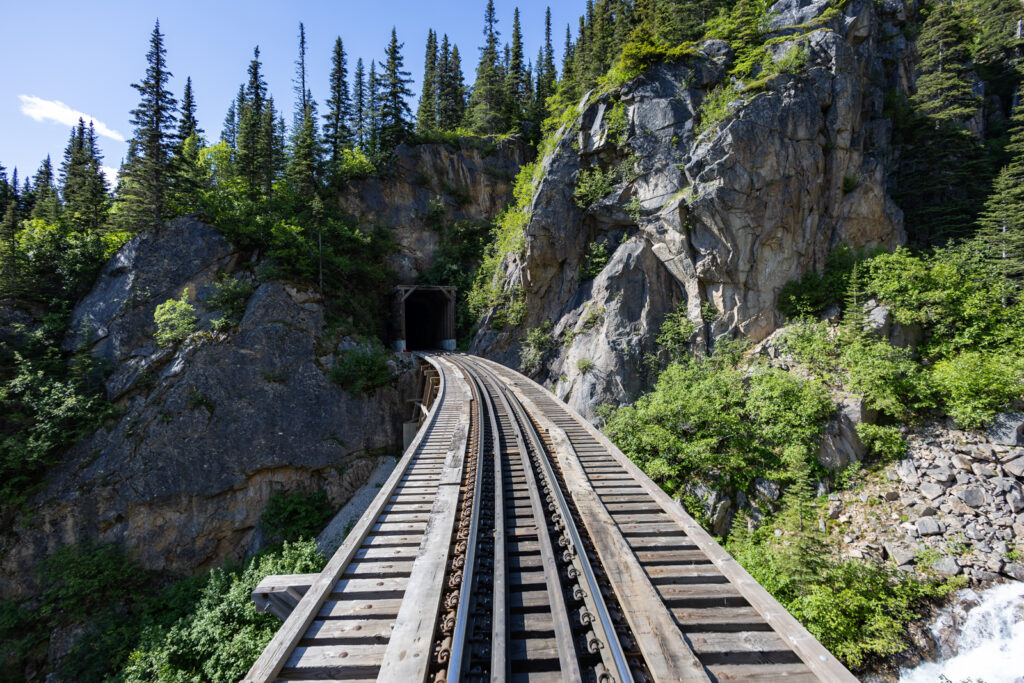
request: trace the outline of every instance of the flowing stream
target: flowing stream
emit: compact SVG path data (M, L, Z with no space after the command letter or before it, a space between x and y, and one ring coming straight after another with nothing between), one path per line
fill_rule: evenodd
M1009 683L1024 682L1024 583L1016 582L999 585L981 592L967 590L958 592L956 605L942 611L930 627L932 635L938 645L941 657L939 661L924 663L900 673L900 683L938 683L944 678L953 683Z

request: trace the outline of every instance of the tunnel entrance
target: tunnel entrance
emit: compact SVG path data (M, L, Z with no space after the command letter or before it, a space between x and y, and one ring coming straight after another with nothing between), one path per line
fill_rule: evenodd
M400 285L395 289L392 308L392 336L395 349L399 351L412 350L455 350L455 287L433 286Z

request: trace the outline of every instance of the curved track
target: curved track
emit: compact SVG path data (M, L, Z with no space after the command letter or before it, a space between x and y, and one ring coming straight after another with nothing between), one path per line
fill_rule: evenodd
M280 587L301 598L245 680L526 681L852 681L856 680L676 504L592 426L540 386L503 366L467 354L426 356L437 373L424 396L432 404L420 430L380 494L320 575L312 577L272 577L253 595L258 603Z

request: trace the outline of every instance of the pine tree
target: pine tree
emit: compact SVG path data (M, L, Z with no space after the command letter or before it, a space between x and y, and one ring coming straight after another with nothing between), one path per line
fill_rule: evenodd
M916 83L917 91L911 99L918 109L936 122L963 122L973 116L981 105L979 99L974 95L968 73L970 35L958 8L949 0L940 0L932 5L917 42L920 59L919 69L920 73Z
M31 213L31 218L44 220L49 223L54 223L58 220L61 206L57 191L51 159L49 155L42 162L33 179L34 191L35 196Z
M353 83L353 109L352 128L354 133L356 145L365 150L367 146L367 130L368 126L367 113L367 99L368 95L365 82L365 72L362 58L358 58Z
M1021 78L1021 62L1024 57L1024 36L1018 35L1018 28L1024 19L1024 6L1017 0L969 0L968 7L976 27L970 47L975 69L986 84L986 94L996 94L1007 104L1014 100L1014 95Z
M983 251L1010 276L1017 278L1024 277L1024 106L1019 105L1012 120L1012 134L1006 149L1012 156L1010 162L1002 168L994 183L993 190L978 221L980 227L976 239Z
M64 210L61 217L75 230L96 231L102 226L109 208L107 181L101 170L102 157L99 150L93 125L85 126L84 120L80 118L77 127L73 127L60 172ZM134 189L133 185L126 180L125 188ZM134 149L137 144L133 139L130 149ZM131 176L131 183L136 180Z
M237 142L240 112L245 100L245 85L241 84L235 99L230 104L225 118L221 135L221 139L233 150L237 150Z
M411 111L406 99L413 94L408 85L413 82L409 77L409 72L403 70L404 63L401 53L402 44L398 43L396 31L393 27L390 41L386 51L387 59L382 77L382 88L380 106L380 149L387 155L399 144L405 141L411 131Z
M336 172L342 156L342 151L353 145L353 132L349 124L353 117L352 106L349 94L346 56L341 38L337 36L332 53L332 66L329 79L330 96L327 101L327 111L324 124L324 139L329 166L332 173Z
M179 110L179 116L176 140L179 149L190 136L195 135L200 138L204 133L203 129L199 127L196 117L196 112L197 108L194 97L192 86L191 77L187 76L186 82Z
M459 50L457 45L453 44L451 55L449 77L450 92L449 100L453 105L451 112L453 124L452 129L462 125L466 119L467 105L466 89Z
M172 178L172 156L174 148L174 130L176 101L166 84L172 75L166 68L164 38L157 21L150 37L150 48L146 57L148 66L143 81L132 85L140 94L140 104L131 112L134 131L135 155L130 166L122 170L130 177L130 184L126 184L127 194L120 199L124 202L123 214L132 227L157 226L165 216L167 196Z
M467 122L474 132L485 135L504 132L506 128L502 71L498 49L498 39L499 33L496 28L497 21L494 8L493 0L488 0L485 12L485 24L484 28L485 44L482 48L475 81L467 110Z
M536 98L540 104L540 110L544 108L547 98L554 94L557 76L554 60L551 23L551 9L547 7L545 17L545 39L542 53L538 56L537 67L537 75Z
M514 12L511 44L507 46L508 54L508 64L505 75L505 109L504 118L508 127L521 132L523 122L529 104L526 93L529 82L524 61L522 38L519 9L517 7Z
M293 116L293 129L301 126L307 110L311 104L311 93L307 86L306 51L306 39L304 25L301 21L299 27L299 53L295 63L296 73L294 85L295 101L295 110Z
M366 89L367 97L366 111L367 125L367 149L372 156L376 156L380 147L380 80L377 74L375 60L371 60Z
M6 208L10 201L10 187L6 172L6 170L2 164L0 164L0 213L6 212Z
M238 121L236 167L251 199L255 199L258 193L270 194L275 173L280 167L282 142L278 129L277 117L272 98L268 98L267 87L262 75L258 45L248 68L249 78L244 90L241 106L236 106L236 116Z
M438 75L439 63L437 39L436 34L431 28L428 32L425 55L423 84L417 112L417 122L416 127L418 132L425 133L431 132L437 128L438 90Z
M19 222L16 208L13 202L9 202L0 221L0 298L16 294L18 290L18 277L19 273L17 244L16 237L19 227Z

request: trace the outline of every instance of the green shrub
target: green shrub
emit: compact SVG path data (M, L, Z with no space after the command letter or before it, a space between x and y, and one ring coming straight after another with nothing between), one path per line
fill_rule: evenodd
M255 288L247 281L223 273L214 285L214 291L208 298L207 302L212 309L219 310L224 314L224 318L236 324L241 318L244 313L246 305Z
M580 267L580 280L584 281L592 279L598 275L604 268L610 259L606 244L602 241L594 241L589 244L584 260Z
M977 351L964 351L935 363L931 376L949 413L963 429L972 429L982 426L1012 402L1024 396L1024 355L1006 350L993 352Z
M56 551L44 560L41 567L42 596L40 614L53 622L66 624L85 619L118 602L126 594L131 595L144 585L148 577L139 570L134 560L119 547L111 544L98 544L87 543L76 546L67 546Z
M907 442L896 426L862 423L857 424L855 428L858 436L868 449L869 456L880 462L891 462L902 458L906 454Z
M841 362L847 373L845 385L851 390L863 396L867 406L898 419L909 419L916 411L934 406L929 378L909 350L892 346L887 341L868 335L862 335L843 344Z
M842 185L842 190L843 194L848 194L854 191L860 186L861 182L859 177L853 174L847 174L843 176Z
M270 539L276 542L283 541L293 542L302 539L310 539L318 535L332 515L334 511L328 500L326 492L322 490L310 493L299 492L288 494L276 492L270 498L261 516L260 526Z
M577 362L577 368L582 374L586 374L596 366L593 361L589 359L579 359Z
M196 330L197 319L194 307L188 302L188 290L184 289L179 300L169 299L156 307L154 318L157 328L155 339L160 346L169 346L181 342Z
M528 331L520 353L520 370L529 375L533 374L540 369L540 364L545 352L554 347L554 341L550 333L551 327L550 321L546 321L539 326Z
M839 340L830 330L828 323L815 321L808 319L801 319L787 327L781 336L780 345L783 351L791 355L810 370L818 377L830 383L837 381L840 370L841 349Z
M604 170L599 166L595 166L589 169L584 169L579 172L574 193L575 201L580 208L586 209L611 193L619 179L618 169L614 167Z
M356 148L354 149L343 149L338 164L336 171L338 179L348 179L363 178L371 176L377 172L373 161L360 149Z
M713 129L716 125L727 117L731 112L729 105L740 98L741 92L738 86L731 82L727 84L717 86L707 93L698 110L699 121L695 127L694 132L698 136L709 130Z
M320 572L326 562L313 541L286 544L279 550L273 550L250 559L240 568L214 568L205 579L191 602L189 611L170 625L155 625L144 631L141 642L130 654L119 676L126 683L175 683L188 680L202 680L217 683L232 683L242 678L280 627L280 622L270 614L257 612L251 600L251 593L266 576L275 575Z
M689 353L689 346L697 329L696 325L689 319L685 303L673 311L668 313L659 329L659 333L656 339L656 343L668 356L669 360L680 360Z
M387 364L390 359L390 353L382 347L372 344L367 344L339 352L335 363L330 372L330 379L354 395L369 395L379 388L390 384L393 378Z
M819 274L810 270L797 280L788 281L780 292L777 305L779 311L788 317L795 318L808 316L815 317L824 312L829 306L843 304L855 265L869 256L862 250L854 250L844 245L840 245L827 256L823 272Z

